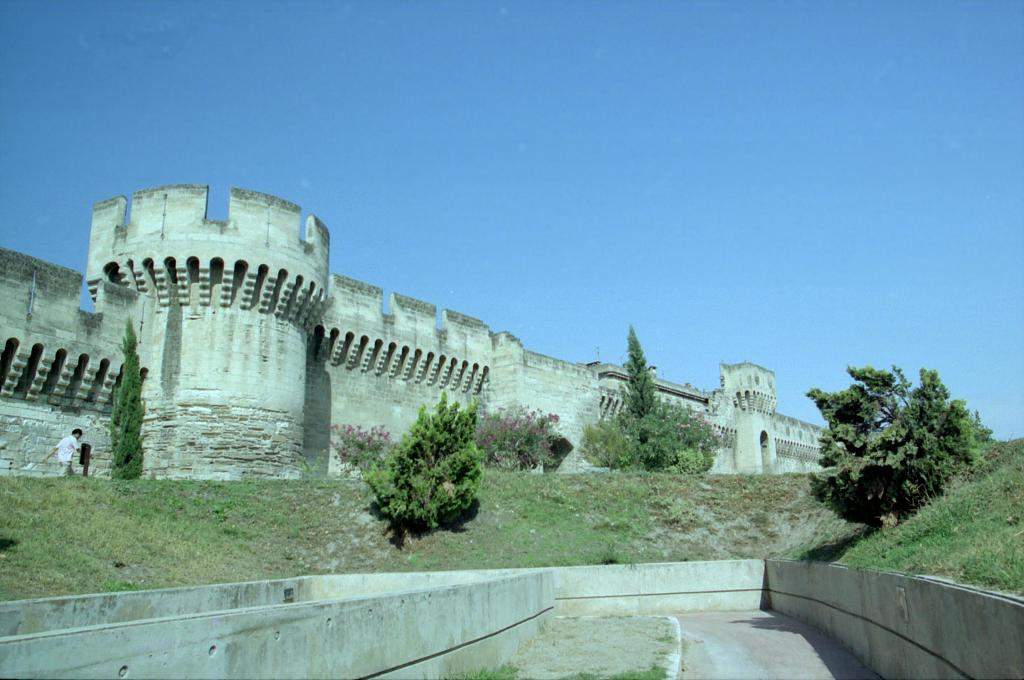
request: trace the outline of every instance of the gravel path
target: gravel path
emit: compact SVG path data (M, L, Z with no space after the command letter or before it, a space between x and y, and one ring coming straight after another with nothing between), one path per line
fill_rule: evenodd
M653 666L665 668L667 677L674 677L678 671L680 639L677 624L670 616L645 616L638 617L556 617L548 623L541 634L521 647L511 662L518 670L518 677L540 680L569 677L586 674L604 678L628 672L646 671Z

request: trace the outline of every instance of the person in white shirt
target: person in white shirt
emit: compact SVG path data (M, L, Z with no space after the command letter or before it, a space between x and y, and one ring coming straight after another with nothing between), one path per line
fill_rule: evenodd
M41 462L45 463L55 454L57 454L59 462L66 467L65 473L69 476L74 475L73 462L78 453L79 447L79 442L83 435L83 431L79 428L75 428L70 435L62 439Z

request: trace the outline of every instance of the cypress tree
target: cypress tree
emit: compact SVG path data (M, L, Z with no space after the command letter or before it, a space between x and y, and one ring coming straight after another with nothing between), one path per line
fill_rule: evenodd
M630 325L628 337L628 359L625 366L628 376L628 381L625 393L625 403L626 413L639 420L652 411L656 405L655 386L641 346L634 329Z
M112 477L118 479L138 479L142 471L142 445L141 426L144 410L141 395L141 377L136 337L130 318L126 323L126 329L122 347L124 356L123 371L120 384L115 392L110 427L110 435L113 458Z

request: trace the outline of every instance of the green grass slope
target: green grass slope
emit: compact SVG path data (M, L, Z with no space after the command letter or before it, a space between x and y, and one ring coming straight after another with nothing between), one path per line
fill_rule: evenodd
M399 547L388 533L386 523L374 514L366 486L352 480L235 482L227 483L182 481L0 478L0 599L236 581L320 573L457 569L801 556L817 559L838 559L850 566L946 576L969 584L1024 593L1024 440L994 445L984 465L900 526L863 535L861 527L842 522L810 496L807 476L723 476L695 479L661 474L541 475L487 471L477 508L457 527L408 538Z
M970 476L957 482L947 492L900 525L873 533L854 543L842 555L840 562L856 567L944 576L962 582L1000 590L1024 593L1024 439L994 444L988 452L985 462Z
M476 512L455 528L407 538L401 548L391 541L384 522L372 512L370 495L362 483L350 480L237 482L233 483L140 480L128 483L94 479L0 478L0 599L283 577L311 573L459 569L714 559L794 555L818 544L844 538L854 530L812 500L807 476L751 477L727 476L692 479L670 475L619 474L562 476L507 473L488 470Z

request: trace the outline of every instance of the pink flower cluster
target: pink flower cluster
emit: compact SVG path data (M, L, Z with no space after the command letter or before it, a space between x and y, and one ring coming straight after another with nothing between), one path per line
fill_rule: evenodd
M347 425L336 425L331 427L331 447L335 456L342 462L354 465L361 469L365 469L384 456L393 444L391 434L381 426L375 426L368 430L359 426Z
M476 443L484 451L486 464L505 469L533 469L551 460L553 442L557 436L553 426L559 422L558 414L516 408L502 409L482 417L478 420Z

